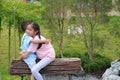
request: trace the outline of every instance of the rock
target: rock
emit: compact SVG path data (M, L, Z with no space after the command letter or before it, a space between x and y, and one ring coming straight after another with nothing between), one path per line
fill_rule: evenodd
M108 80L120 80L120 77L116 75L110 75L108 78Z
M73 75L46 75L46 79L44 80L100 80L95 77L91 75L87 74L86 75L82 76L84 75L77 77Z
M111 69L107 69L103 75L102 74L102 78L104 78L110 76L112 74L111 71L112 73Z
M120 59L116 59L115 61L111 62L111 67L107 69L103 75L102 74L102 79L100 80L120 80L119 71L120 73L120 60L119 62Z

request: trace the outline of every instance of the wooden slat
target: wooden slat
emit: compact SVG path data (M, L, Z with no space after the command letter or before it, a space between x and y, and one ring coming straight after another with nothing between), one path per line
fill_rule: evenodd
M75 74L79 72L81 67L81 62L79 58L58 58L50 64L48 66L41 70L41 73L48 74ZM25 62L20 60L12 60L10 68L10 75L19 75L20 76L27 75L31 74L30 70Z

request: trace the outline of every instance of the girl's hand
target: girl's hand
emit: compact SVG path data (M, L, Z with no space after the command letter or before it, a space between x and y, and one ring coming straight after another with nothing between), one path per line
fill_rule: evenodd
M20 51L20 55L24 53L25 52Z
M21 50L20 52L19 55L20 53L19 59L22 60L23 60L23 55L22 57L23 52Z
M51 39L46 39L45 42L45 44L51 43Z
M22 54L23 59L27 58L28 56L28 54L26 53L24 54Z
M29 54L22 52L20 52L20 59L22 60L28 57Z

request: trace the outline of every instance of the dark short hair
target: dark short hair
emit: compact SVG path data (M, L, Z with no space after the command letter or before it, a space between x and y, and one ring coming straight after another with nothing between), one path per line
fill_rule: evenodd
M29 23L31 23L31 21L26 21L28 20L24 21L23 21L20 26L23 32L24 31L25 33L26 28Z

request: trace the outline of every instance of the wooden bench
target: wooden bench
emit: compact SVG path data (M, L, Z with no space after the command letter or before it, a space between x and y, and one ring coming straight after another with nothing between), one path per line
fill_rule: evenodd
M57 59L47 66L40 71L42 74L71 74L69 75L73 74L76 74L80 72L81 66L81 62L79 58L57 58ZM10 73L9 71L10 75L16 75L21 76L21 80L23 80L23 77L31 74L30 70L25 62L21 60L12 60L10 68Z

